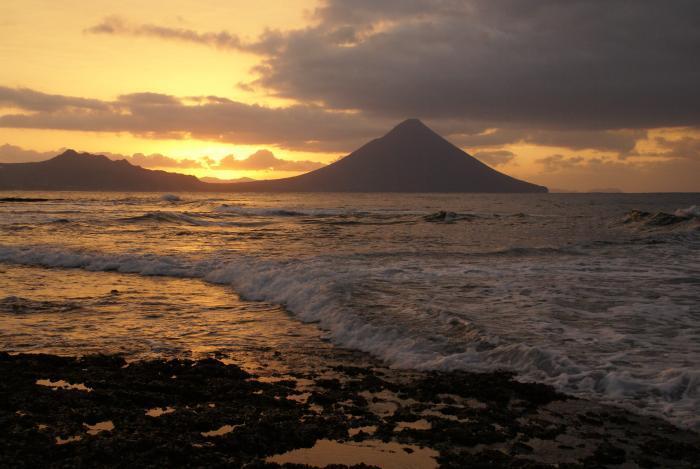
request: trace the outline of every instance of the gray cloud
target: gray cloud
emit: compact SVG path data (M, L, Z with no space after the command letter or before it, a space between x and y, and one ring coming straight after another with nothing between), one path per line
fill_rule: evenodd
M491 166L497 166L508 163L514 159L516 155L512 152L505 150L496 150L492 151L481 151L474 154L473 156L483 162Z
M256 84L283 96L305 101L323 102L330 108L353 109L393 117L468 118L497 128L520 123L535 128L588 130L661 127L700 124L700 95L695 88L700 80L700 60L696 59L700 44L700 29L696 26L700 5L696 0L664 0L614 1L580 0L565 2L550 0L474 0L462 2L452 0L376 1L347 2L339 0L328 0L316 14L319 22L312 27L286 33L284 46L269 52L256 70L260 74Z
M58 95L47 94L25 88L12 88L4 86L0 86L0 109L4 106L9 107L15 107L31 111L41 111L50 112L70 108L79 108L93 110L103 110L107 109L108 105L100 100Z
M567 165L554 172L544 172L531 177L531 181L548 186L587 191L594 187L618 188L626 192L698 192L698 180L697 176L700 172L700 160L676 158L651 162L624 163L613 160L594 159Z
M346 151L377 135L378 129L386 129L390 124L385 120L326 110L316 105L295 105L284 108L274 108L237 102L225 98L209 96L180 98L156 93L139 93L123 95L114 101L84 100L68 96L51 95L31 90L20 90L20 93L7 93L7 105L36 112L28 114L8 114L0 116L0 127L89 131L126 132L152 138L195 138L240 144L275 144L288 149L315 151ZM24 96L28 93L33 97L28 104Z
M594 149L595 150L612 152L622 155L627 155L634 151L637 141L647 137L647 130L598 131L584 130L549 130L514 128L497 128L489 132L467 133L457 133L450 135L451 140L462 147L475 148L494 146L500 146L515 143L522 143L546 146L564 147L574 150Z
M190 158L178 159L159 154L155 154L145 155L141 153L136 153L130 156L118 155L105 155L113 159L125 159L132 164L148 168L168 168L191 169L196 169L205 167L201 162Z
M60 153L62 151L50 152L42 152L24 149L18 146L8 144L0 145L0 163L11 163L32 162L45 161Z
M180 28L171 28L149 24L135 24L117 15L113 15L104 18L101 22L85 30L86 33L99 34L122 35L153 37L198 43L223 49L232 49L239 50L243 48L243 41L237 36L226 32L214 33L199 33L192 30Z
M226 31L201 33L190 29L171 27L149 24L139 24L131 22L117 15L112 15L105 18L99 23L83 31L90 34L119 35L125 35L137 37L148 37L185 42L209 46L225 50L233 50L261 54L277 50L282 44L282 37L280 33L268 30L255 41L246 41L237 35Z
M29 114L12 114L0 115L0 127L95 131L129 132L151 138L182 138L191 137L240 144L276 144L286 149L317 151L350 151L367 140L378 136L396 123L393 119L371 117L361 113L350 114L331 111L315 105L296 105L284 108L274 108L246 104L215 96L198 96L181 98L157 93L136 93L121 95L114 102L48 94L33 90L1 87L0 95L6 105L34 112ZM479 123L456 119L438 119L428 122L458 146L469 148L479 148L517 143L567 147L575 150L592 149L617 152L623 155L631 152L637 140L646 137L646 130L612 131L560 130L542 130L518 128L498 128L484 134L485 127Z
M274 156L274 154L268 150L260 150L243 159L235 159L234 155L229 155L220 160L217 165L211 165L211 169L246 170L260 170L283 171L309 171L317 169L325 165L323 163L305 160L303 161L295 161L280 159Z
M600 162L601 160L597 159L587 160L580 156L565 157L564 155L559 154L556 154L541 158L534 160L543 166L543 172L555 172L583 165L589 165L591 161Z
M686 136L675 140L670 140L662 137L656 138L656 143L664 150L661 156L676 158L691 159L700 161L700 138L695 138Z
M694 0L613 0L606 2L595 0L391 0L324 0L312 15L314 25L293 31L266 31L252 41L227 32L201 32L182 28L133 23L118 17L109 17L86 31L94 33L131 35L181 41L258 54L257 81L237 85L250 91L261 87L272 93L303 102L323 103L323 109L359 110L357 117L380 116L392 121L411 116L426 118L440 130L450 127L453 141L465 147L494 146L518 142L617 152L622 156L633 154L636 141L643 137L644 129L674 126L700 126L700 94L695 91L700 77L700 62L695 55L700 46L700 32L695 23L700 14L700 3ZM329 145L324 151L340 150L342 145ZM484 134L489 127L498 131Z

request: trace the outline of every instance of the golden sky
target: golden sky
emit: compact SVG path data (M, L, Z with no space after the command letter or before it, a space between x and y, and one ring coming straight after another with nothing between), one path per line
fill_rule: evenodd
M0 85L29 88L52 94L87 97L108 100L120 95L145 91L182 96L215 95L253 104L283 104L286 100L244 91L235 85L251 78L250 70L258 61L250 54L225 52L196 45L155 41L147 39L87 35L84 30L112 13L144 22L207 30L228 30L252 38L266 28L294 28L303 26L316 2L312 0L294 0L258 2L239 0L161 0L89 1L6 0L0 3L0 61L4 64L0 73ZM141 138L128 133L94 132L0 128L0 142L44 152L65 148L91 152L163 154L178 158L207 156L218 158L229 154L244 157L260 149L260 145L240 145L193 139L180 140ZM212 175L224 178L250 177L261 178L277 177L299 173L279 174L273 171L215 171L186 168L178 171L199 175ZM310 159L330 162L339 155L277 150L278 156L293 159ZM274 149L274 141L266 146Z
M94 1L5 0L0 5L0 140L7 162L17 148L45 154L65 148L130 156L135 153L168 155L175 162L172 166L162 159L139 159L144 166L223 178L251 177L261 179L294 175L332 161L384 133L404 118L419 117L460 147L501 171L551 187L578 190L618 188L628 191L700 190L693 172L700 167L700 138L695 113L676 111L672 101L682 94L684 83L677 84L678 91L645 79L621 89L615 80L631 70L611 67L611 86L597 82L590 98L585 95L592 81L578 85L552 79L582 73L567 51L553 50L525 32L502 26L515 13L478 0L467 1L465 10L439 1L346 3L339 0L152 0ZM581 42L578 47L599 51L594 36L570 37L564 20L540 16L524 17L547 34ZM642 11L630 28L629 44L643 43L644 15L664 26L657 13ZM240 161L265 149L274 154L243 163L219 164L225 156ZM519 41L507 43L514 57L502 57L500 38L510 35ZM620 90L619 107L615 96L595 100L611 90ZM645 86L662 91L654 102ZM520 58L534 52L534 61L520 65ZM479 63L483 78L477 79L471 65ZM682 30L676 17L667 21ZM588 65L599 78L598 64ZM664 56L683 61L667 51ZM57 99L71 102L52 105Z

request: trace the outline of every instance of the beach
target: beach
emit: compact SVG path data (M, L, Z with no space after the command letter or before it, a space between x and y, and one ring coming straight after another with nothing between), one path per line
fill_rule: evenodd
M334 464L400 467L607 467L627 462L642 467L696 467L700 457L697 433L681 430L661 420L563 395L544 385L517 383L508 373L404 372L384 368L365 357L355 357L354 363L370 360L360 366L343 364L317 366L289 374L278 373L272 360L261 374L251 374L227 360L160 360L128 362L117 356L88 356L80 359L43 355L12 355L0 354L1 381L3 434L0 464L16 467L115 466L163 467L192 466L280 467L276 464L307 464L318 467Z
M207 466L290 467L367 464L382 467L629 467L696 467L698 462L696 336L698 224L692 208L693 195L646 196L642 195L425 195L237 196L83 193L22 193L1 206L0 256L3 290L0 300L0 340L2 375L2 466Z

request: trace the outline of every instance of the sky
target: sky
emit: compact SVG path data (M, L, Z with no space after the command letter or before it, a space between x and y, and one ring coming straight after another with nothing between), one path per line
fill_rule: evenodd
M417 117L458 146L499 171L556 189L581 191L617 188L626 192L700 191L700 2L693 0L420 0L149 0L93 1L2 0L0 12L0 162L39 161L68 148L122 158L145 167L213 177L269 179L299 174L333 162L407 118Z

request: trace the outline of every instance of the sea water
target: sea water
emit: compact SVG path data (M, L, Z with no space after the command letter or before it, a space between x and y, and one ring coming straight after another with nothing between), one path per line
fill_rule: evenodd
M699 194L217 194L55 193L3 193L0 197L47 198L44 202L0 202L0 349L13 352L88 353L123 353L135 357L198 355L224 350L236 355L264 346L291 352L325 346L319 336L334 346L370 353L391 366L424 370L512 370L520 380L547 383L566 393L622 405L635 411L660 415L681 426L700 429L700 208Z

